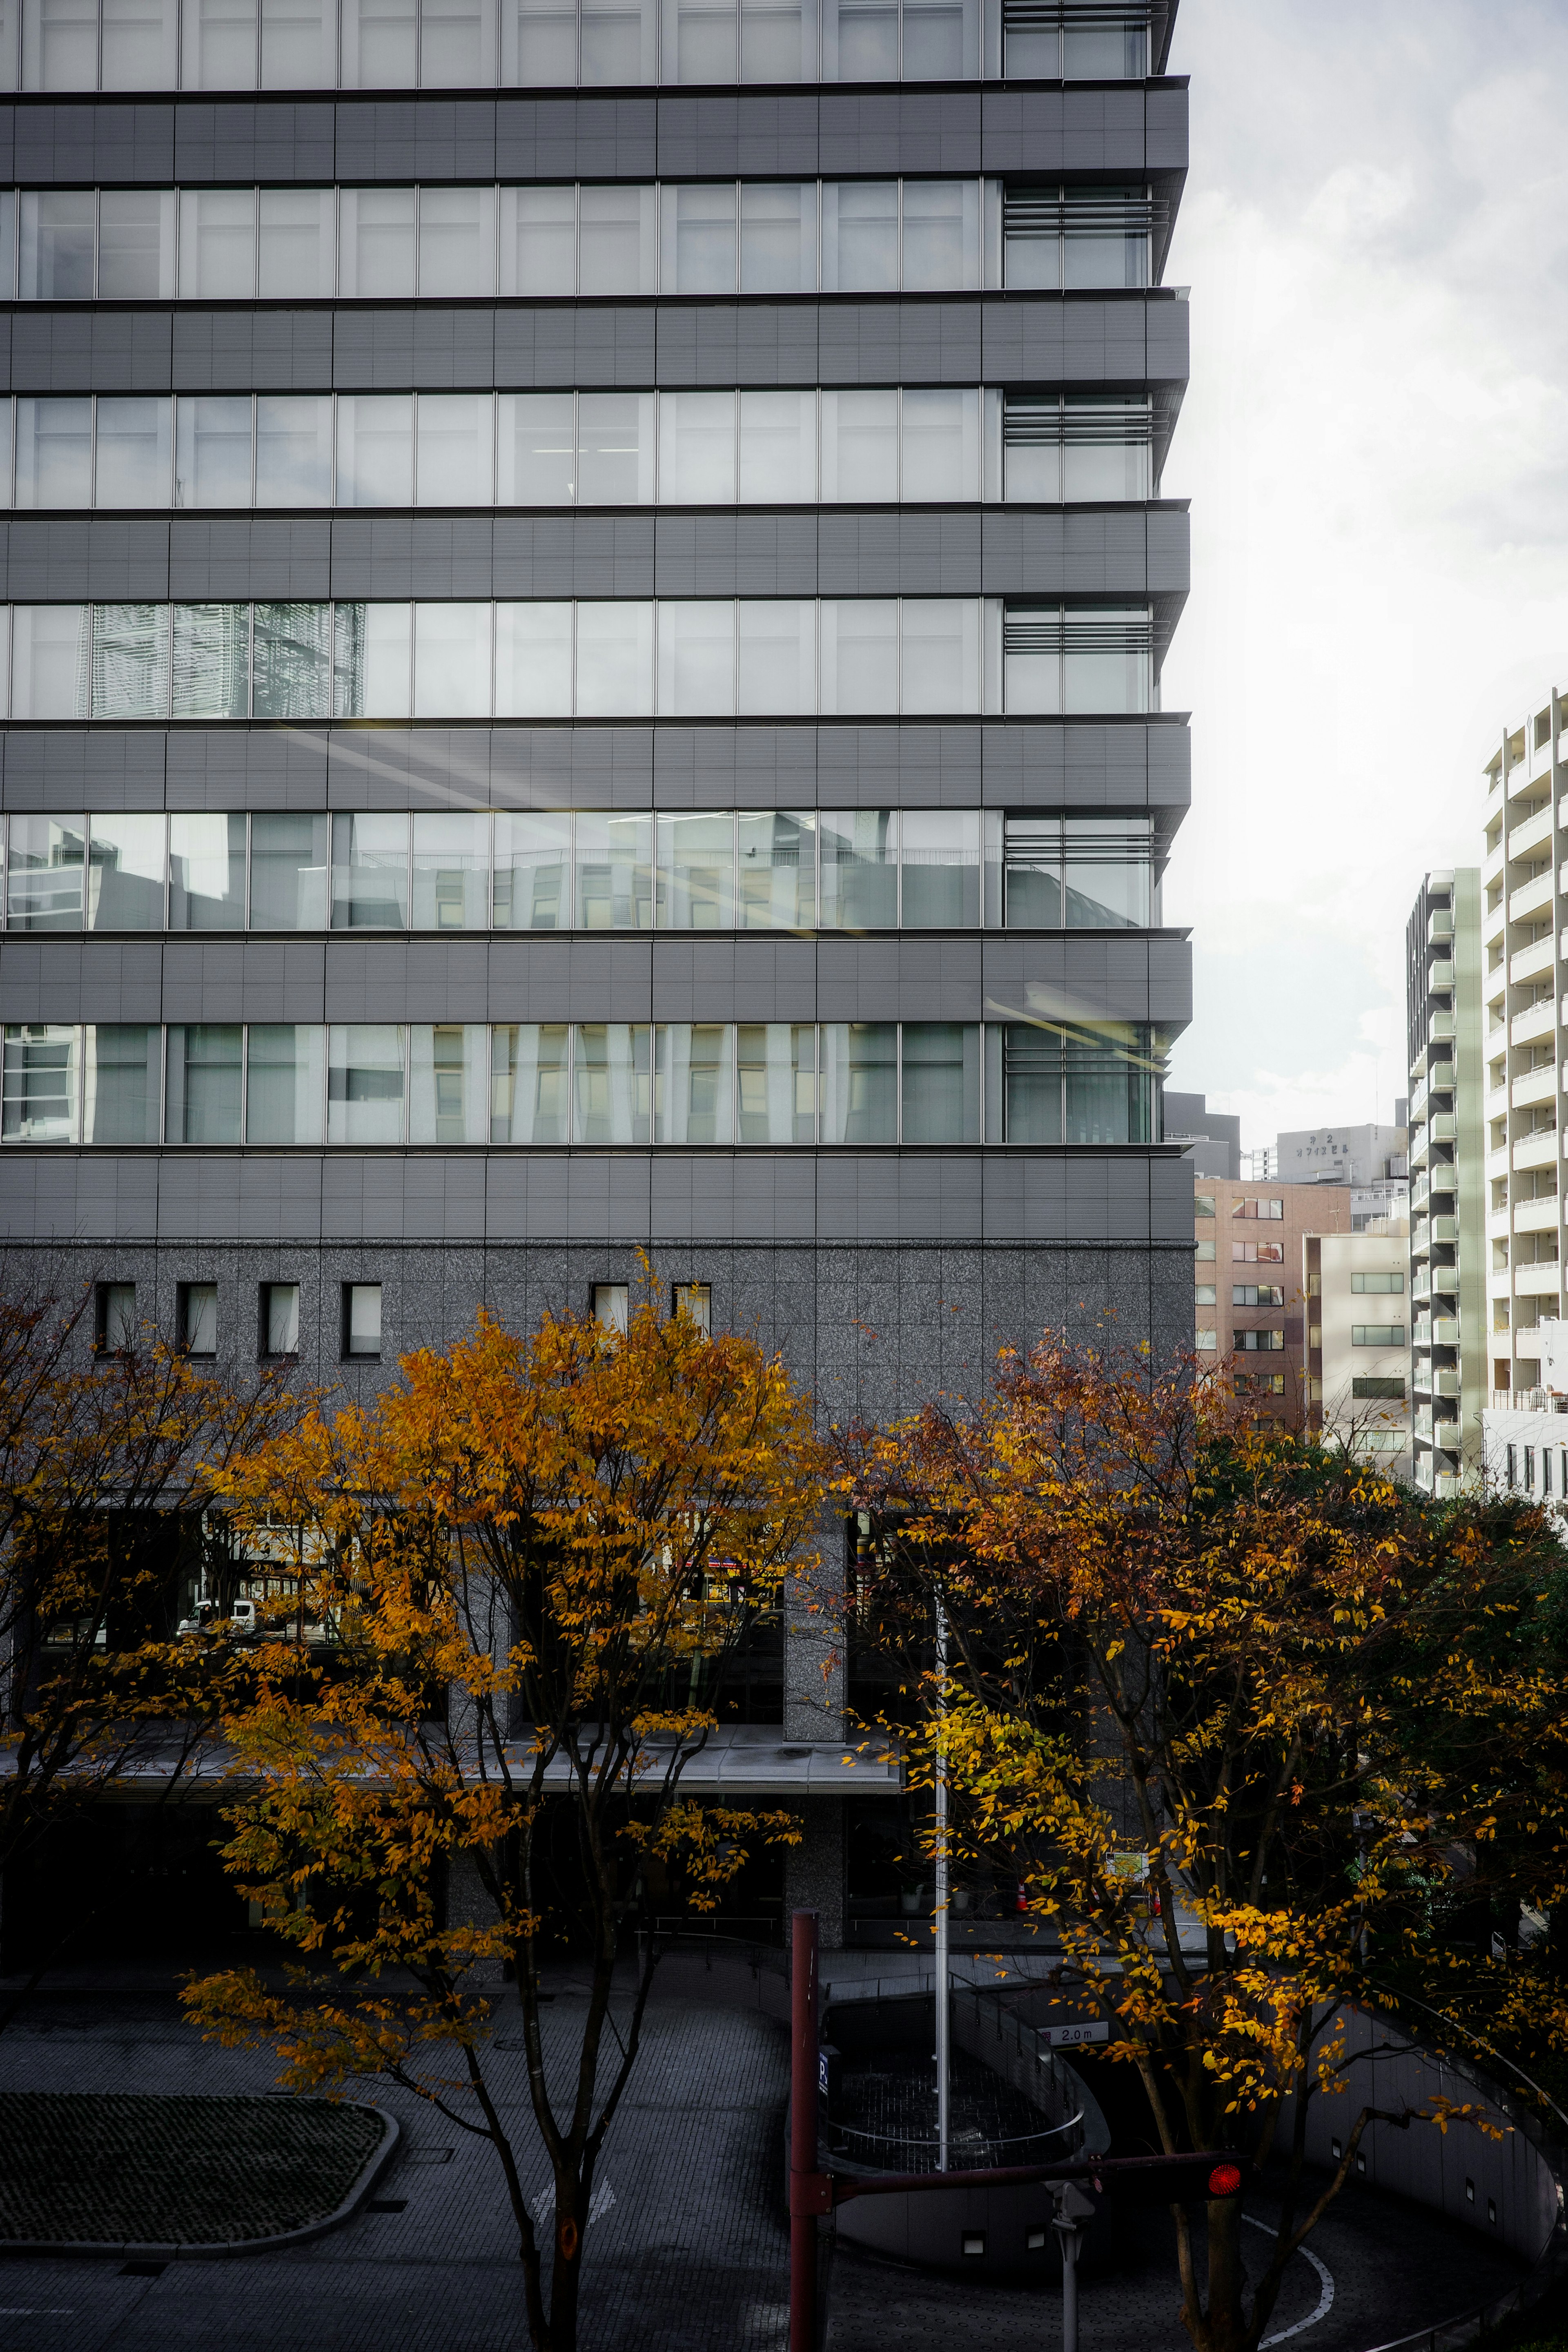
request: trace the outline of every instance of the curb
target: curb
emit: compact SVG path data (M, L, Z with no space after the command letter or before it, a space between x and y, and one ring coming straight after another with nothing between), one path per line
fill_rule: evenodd
M178 2260L210 2261L278 2252L318 2239L353 2218L386 2171L402 2137L396 2118L370 2101L345 2100L336 2104L359 2107L377 2116L384 2127L382 2145L370 2158L342 2201L331 2213L293 2230L252 2239L177 2243L138 2242L0 2240L0 2261L6 2257L74 2257L129 2259L166 2263Z

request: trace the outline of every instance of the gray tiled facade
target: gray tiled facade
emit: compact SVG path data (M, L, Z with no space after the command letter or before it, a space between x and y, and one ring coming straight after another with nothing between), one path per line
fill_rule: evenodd
M975 1391L999 1348L1054 1328L1173 1349L1191 1342L1191 1183L1176 1147L1146 1143L855 1148L79 1149L8 1141L0 1151L0 1239L12 1263L44 1255L61 1282L135 1282L139 1309L174 1331L180 1285L217 1284L220 1368L255 1363L262 1285L299 1283L301 1373L368 1393L404 1348L458 1337L482 1301L517 1328L653 1265L659 1283L708 1283L715 1322L779 1345L829 1420L892 1415L939 1389ZM0 178L27 188L975 175L1148 190L1155 284L1105 290L574 300L16 303L0 311L0 391L24 394L988 385L1019 392L1149 394L1159 451L1174 427L1189 365L1186 291L1157 282L1186 163L1186 87L1163 74L1140 82L350 97L20 99L0 106ZM1156 673L1189 584L1186 507L1156 498L1139 503L536 512L15 513L0 519L0 602L1019 595L1148 607ZM6 812L929 808L1148 815L1162 860L1191 794L1186 716L1156 708L1135 716L547 724L166 723L0 726L0 804ZM1040 1013L1179 1030L1191 1015L1188 942L1157 921L1150 929L868 934L41 935L0 935L0 1020L31 1023L1028 1022ZM340 1362L342 1285L382 1285L381 1363ZM816 1822L796 1878L841 1920L843 1841L838 1816ZM837 1735L821 1703L820 1643L799 1643L785 1722Z

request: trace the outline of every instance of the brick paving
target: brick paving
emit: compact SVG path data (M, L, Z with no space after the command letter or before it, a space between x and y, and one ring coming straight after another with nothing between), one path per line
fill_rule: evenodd
M405 2202L402 2211L361 2214L340 2231L287 2253L172 2263L156 2277L125 2276L114 2262L0 2258L0 2352L527 2352L515 2243L491 2152L406 2095L377 2086L371 2095L398 2116L406 2147L375 2193ZM588 2236L583 2352L786 2352L787 2255L783 2162L786 2037L761 2015L672 1997L651 2010L643 2053L600 2169L603 2201ZM0 2088L255 2095L272 2084L267 2059L204 2046L166 1997L81 1997L36 2000L0 2039ZM1363 2191L1343 2201L1314 2242L1336 2279L1333 2314L1291 2344L1301 2352L1354 2352L1493 2293L1512 2273L1465 2232ZM846 2250L831 2263L828 2352L1040 2352L1059 2341L1059 2291L998 2287L917 2274ZM1082 2352L1186 2352L1170 2262L1155 2246L1144 2262L1082 2283ZM521 2053L502 2048L493 2060L504 2107L514 2113L526 2103ZM1276 2326L1305 2315L1316 2302L1317 2280L1298 2261ZM573 1996L566 1987L548 2016L550 2040L570 2042ZM545 2188L545 2167L533 2163L529 2189Z

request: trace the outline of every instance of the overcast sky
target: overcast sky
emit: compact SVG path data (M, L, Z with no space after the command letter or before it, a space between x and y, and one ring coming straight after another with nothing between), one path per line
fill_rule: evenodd
M1403 931L1423 871L1480 859L1483 763L1505 730L1568 674L1568 6L1529 0L1182 0L1170 67L1192 78L1192 160L1166 280L1192 286L1193 374L1165 477L1166 493L1193 499L1194 589L1163 677L1165 707L1192 711L1195 799L1166 880L1166 919L1194 929L1197 1017L1174 1049L1172 1082L1241 1116L1244 1146L1270 1141L1278 1129L1384 1117L1405 1089Z

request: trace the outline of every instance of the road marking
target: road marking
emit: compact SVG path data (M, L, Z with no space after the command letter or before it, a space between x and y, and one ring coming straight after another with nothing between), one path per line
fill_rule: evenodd
M1258 2352L1266 2352L1266 2347L1282 2343L1313 2326L1328 2314L1333 2305L1335 2291L1332 2274L1317 2254L1304 2245L1297 2249L1317 2273L1320 2282L1320 2294L1316 2307L1305 2317L1288 2328L1282 2329L1261 2339ZM1278 2231L1250 2216L1242 2215L1246 2223L1277 2238Z

